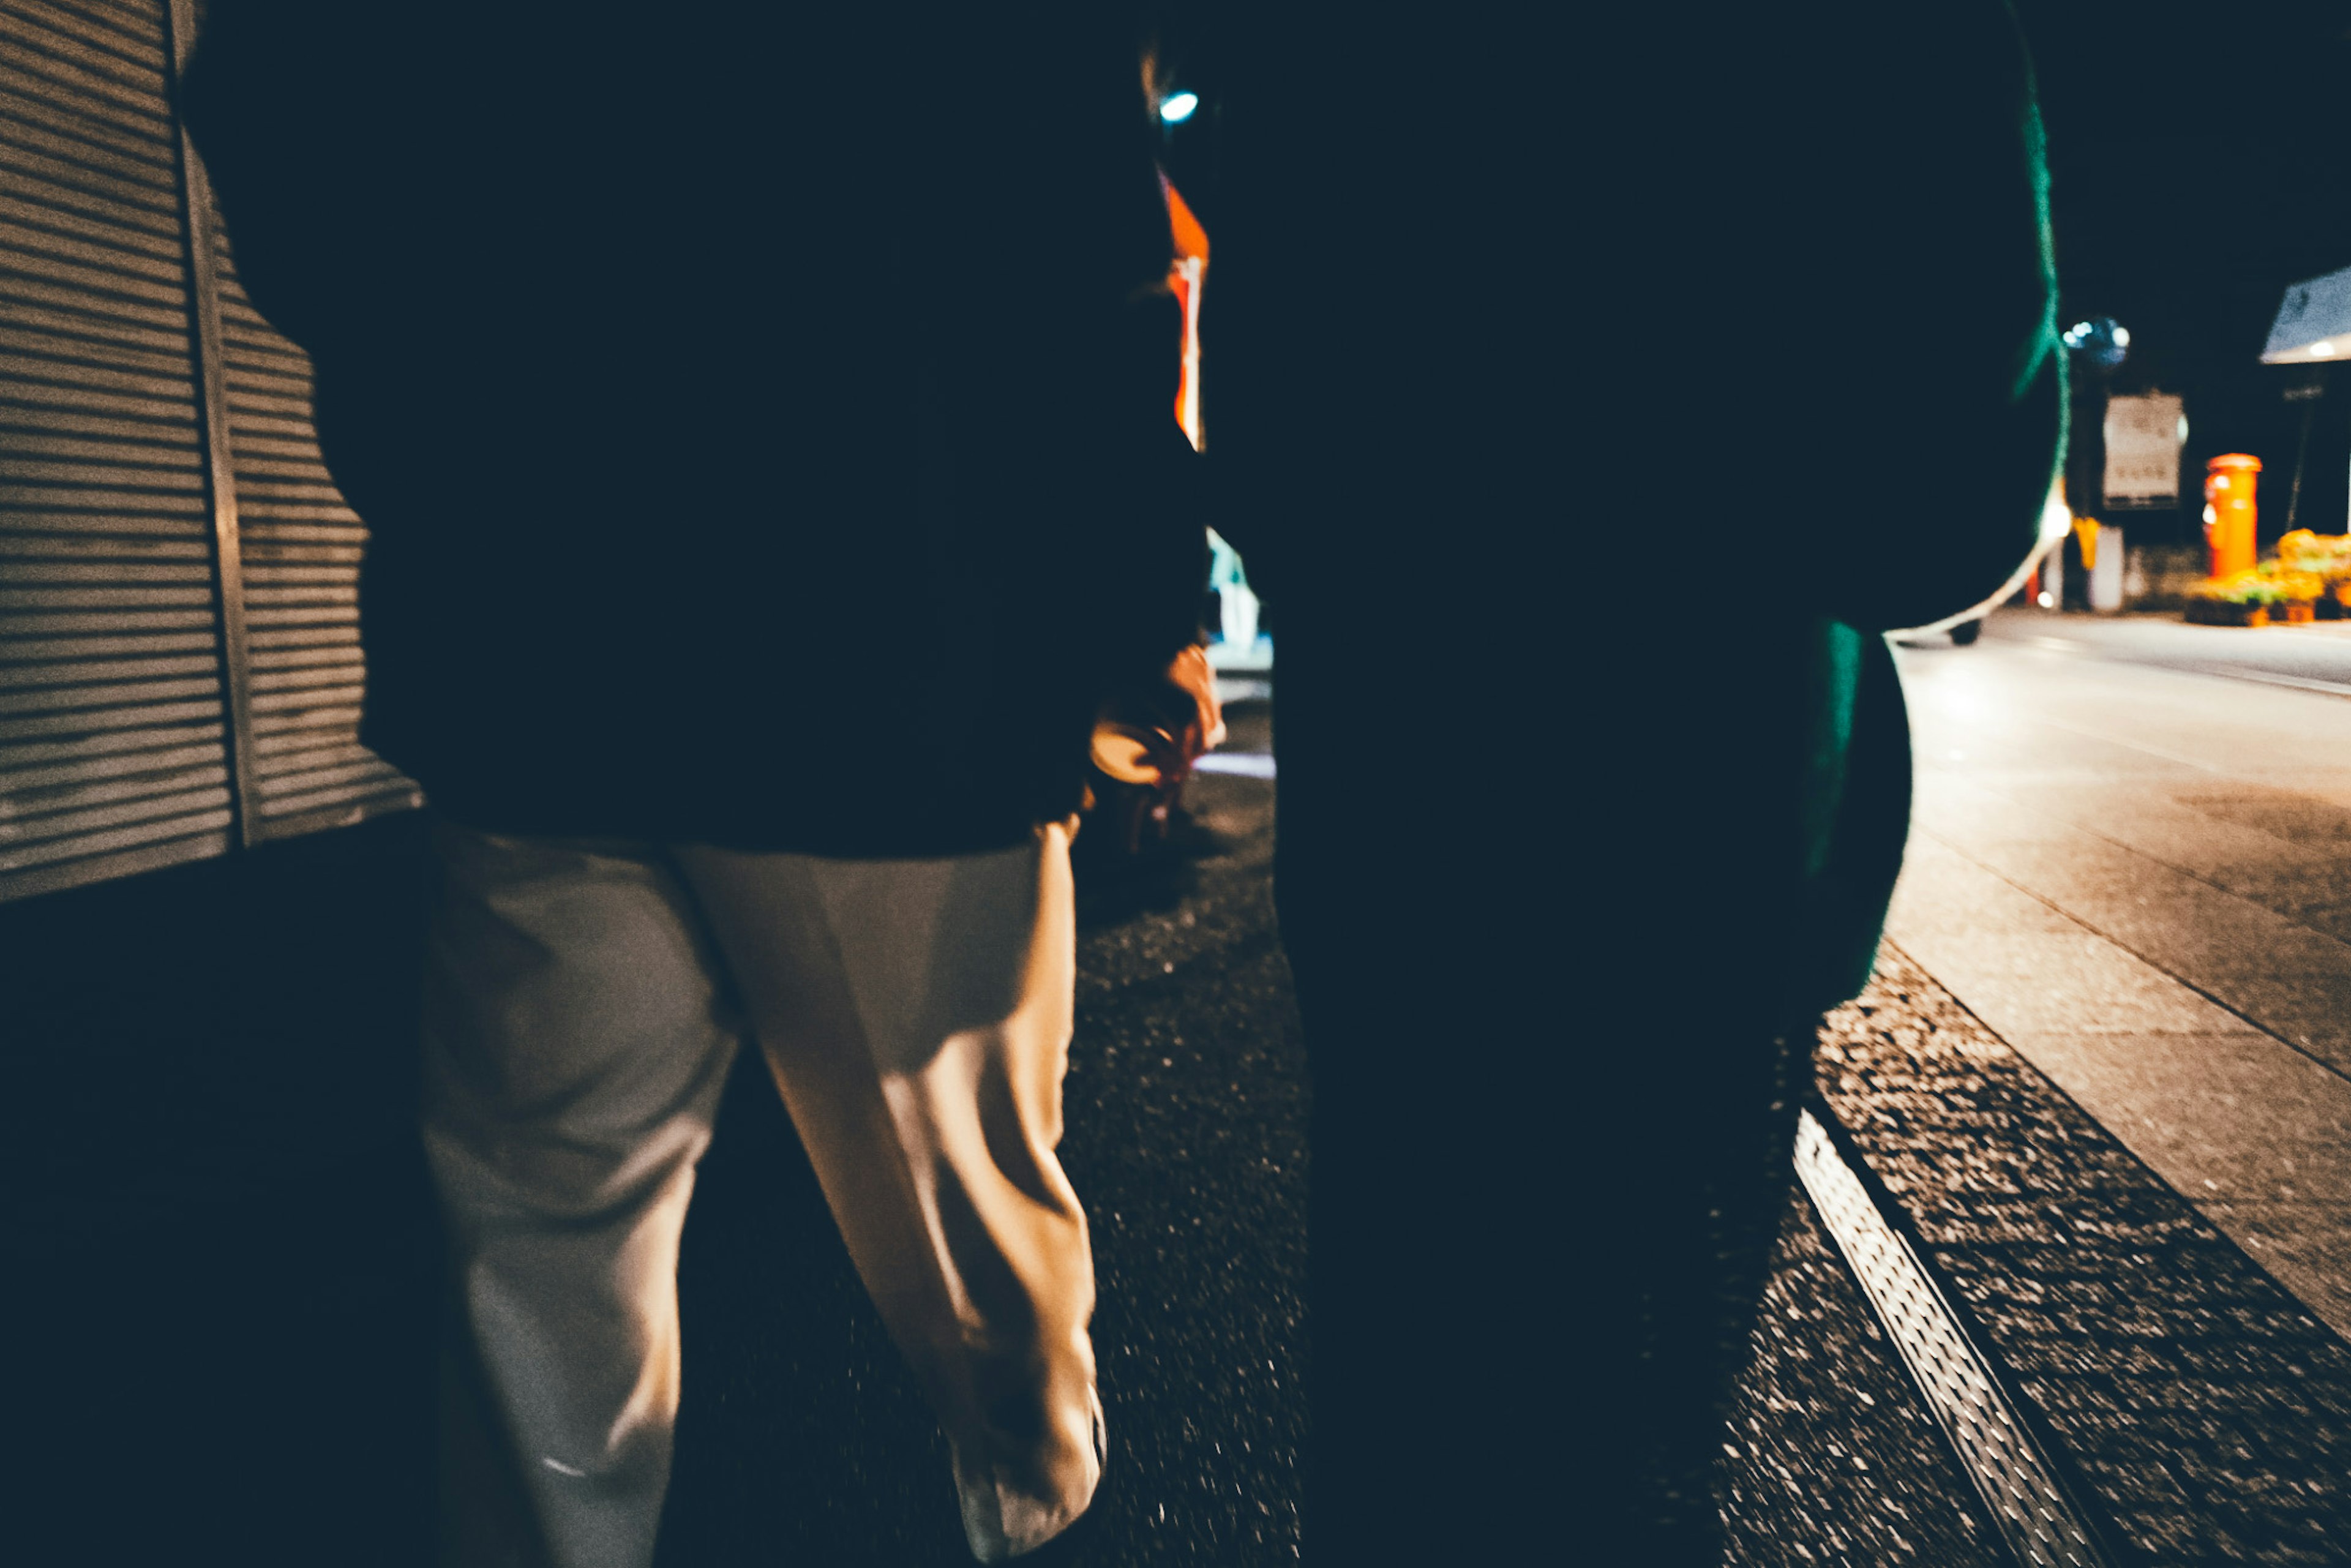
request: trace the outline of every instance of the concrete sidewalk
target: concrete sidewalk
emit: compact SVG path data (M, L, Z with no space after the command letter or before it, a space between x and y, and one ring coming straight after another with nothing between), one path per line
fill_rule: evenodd
M1974 650L1904 653L1919 770L1914 834L1889 932L1927 969L2338 1332L2351 1335L2351 705L2334 695L2125 661L2112 655L2148 644L2165 658L2201 657L2215 629L2141 624L2092 630L2115 644L2097 658L2069 653L2025 623L2000 621Z
M1918 772L1913 832L1877 981L1823 1030L1819 1085L1997 1358L2055 1435L2126 1549L2162 1563L2351 1562L2351 643L2340 635L2273 639L2156 622L2004 614L1970 650L1922 643L1900 650ZM1786 1543L1766 1533L1758 1565Z

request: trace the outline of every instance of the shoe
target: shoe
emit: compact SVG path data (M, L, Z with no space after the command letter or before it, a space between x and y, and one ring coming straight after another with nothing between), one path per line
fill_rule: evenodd
M1090 1389L1092 1442L1097 1466L1096 1486L1086 1508L1071 1525L1040 1547L1005 1560L1018 1568L1085 1568L1104 1530L1110 1492L1110 1476L1104 1416L1098 1395Z
M964 1541L971 1549L971 1556L986 1563L1020 1563L1020 1568L1077 1568L1084 1563L1091 1540L1101 1534L1104 1479L1110 1472L1110 1435L1102 1423L1102 1398L1092 1389L1085 1389L1093 1432L1093 1489L1078 1516L1035 1547L1017 1550L1004 1518L1004 1496L997 1486L966 1469L962 1453L947 1442L947 1452L955 1462L955 1487L964 1512Z

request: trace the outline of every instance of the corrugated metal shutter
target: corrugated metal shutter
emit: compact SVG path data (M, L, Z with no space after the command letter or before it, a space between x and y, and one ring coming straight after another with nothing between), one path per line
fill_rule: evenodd
M190 163L166 100L167 72L190 27L189 0L0 0L0 898L20 897L419 805L418 789L357 743L363 680L356 599L364 529L327 477L311 427L309 364L246 302L200 171Z
M206 453L173 123L163 96L171 53L163 5L8 0L0 5L0 897L20 896L226 850L232 828L228 706L222 674L214 528L205 485Z
M249 841L285 837L422 804L418 786L360 745L357 733L364 680L358 610L358 572L367 530L336 488L321 459L312 422L312 380L309 360L253 309L236 279L227 237L216 241L217 277L229 436L242 546L245 616L250 664L253 781L246 831Z

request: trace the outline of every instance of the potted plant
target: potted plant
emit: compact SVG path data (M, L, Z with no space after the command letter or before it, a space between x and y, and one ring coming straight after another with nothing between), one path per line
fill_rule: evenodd
M2200 624L2241 626L2263 626L2269 624L2271 607L2285 598L2277 582L2256 570L2237 573L2226 578L2207 580L2196 587L2189 600L2187 620Z
M2260 571L2274 586L2278 596L2271 604L2271 619L2287 623L2308 623L2314 621L2316 602L2325 591L2325 580L2318 571L2296 568L2283 559L2262 563Z
M2280 538L2276 559L2281 573L2303 573L2318 580L2318 591L2311 596L2313 612L2310 619L2340 620L2351 613L2351 535L2319 535L2308 529L2295 529Z

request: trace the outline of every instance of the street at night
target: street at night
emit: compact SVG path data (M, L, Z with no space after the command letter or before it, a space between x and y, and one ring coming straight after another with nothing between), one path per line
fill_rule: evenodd
M2344 0L1953 0L1810 5L1425 7L1406 17L1312 3L659 8L507 0L367 8L282 0L0 0L0 1060L23 1447L0 1542L11 1568L2351 1568L2351 120Z

